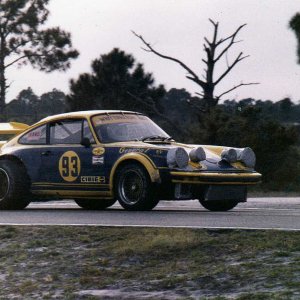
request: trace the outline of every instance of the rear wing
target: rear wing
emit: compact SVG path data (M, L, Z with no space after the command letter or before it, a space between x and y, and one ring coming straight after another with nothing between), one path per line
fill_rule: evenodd
M21 133L30 127L29 125L21 123L15 122L11 122L9 123L0 123L0 138L3 138L3 135L9 135L11 136L16 135ZM0 139L0 148L8 141L1 141ZM10 139L10 137L7 138Z
M0 123L0 135L15 135L21 133L30 127L29 125L23 123L11 122L9 123Z

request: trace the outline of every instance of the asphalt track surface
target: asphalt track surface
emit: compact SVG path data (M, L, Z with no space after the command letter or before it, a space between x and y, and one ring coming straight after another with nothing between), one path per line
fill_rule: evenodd
M241 203L234 209L228 212L211 212L204 209L197 200L191 201L161 201L153 211L143 212L129 212L124 210L117 204L103 211L90 211L81 209L72 201L63 201L39 203L32 203L25 210L19 211L0 211L0 225L68 225L91 226L117 226L148 227L171 227L194 228L227 228L250 229L269 229L292 230L300 230L300 197L293 198L249 198L247 203Z

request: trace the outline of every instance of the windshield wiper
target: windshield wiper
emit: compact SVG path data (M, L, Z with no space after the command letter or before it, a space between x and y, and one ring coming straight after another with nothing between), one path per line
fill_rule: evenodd
M170 141L174 139L171 137L165 137L158 135L151 135L153 136L148 136L141 139L142 142L143 140L143 142L147 140L155 140L166 141Z
M158 140L156 139L160 140L164 140L164 137L163 137L159 135L153 135L149 136L141 138L141 142L142 140L143 142L147 140Z

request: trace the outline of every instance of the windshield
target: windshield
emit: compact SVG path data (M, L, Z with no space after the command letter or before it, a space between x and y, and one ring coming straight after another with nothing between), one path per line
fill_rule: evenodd
M132 141L145 140L149 137L152 141L156 137L161 140L171 138L162 129L147 117L142 115L128 114L111 114L103 115L103 114L92 117L92 122L99 139L103 143L108 143L117 142Z

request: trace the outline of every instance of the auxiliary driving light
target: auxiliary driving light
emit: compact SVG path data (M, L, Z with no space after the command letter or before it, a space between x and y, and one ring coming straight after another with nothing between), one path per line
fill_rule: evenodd
M198 147L193 149L192 149L189 154L189 156L192 162L196 162L195 163L206 160L206 154L203 148L202 147Z
M174 168L178 167L180 168L184 168L188 166L189 158L188 154L184 148L178 147L176 148L170 149L167 154L167 163L170 168Z
M245 166L250 168L254 168L256 163L256 156L254 152L251 148L247 147L238 152L238 156L237 159L243 163L244 163Z
M221 155L221 159L227 161L228 163L232 163L236 162L238 157L237 152L235 149L231 148L230 149L224 150L222 151Z

